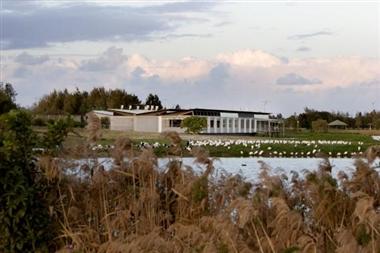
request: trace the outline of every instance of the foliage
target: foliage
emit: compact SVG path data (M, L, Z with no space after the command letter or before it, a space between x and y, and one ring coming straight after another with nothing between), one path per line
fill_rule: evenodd
M186 128L186 132L189 133L197 134L201 132L206 126L207 128L207 119L203 117L193 116L185 118L182 122L181 125L182 128Z
M374 123L373 127L376 129L380 129L380 118L379 118L375 120L374 119Z
M299 123L300 128L312 129L312 122L321 119L328 121L326 122L331 122L335 120L340 120L348 124L348 128L369 128L371 124L373 128L376 126L376 122L380 119L380 111L376 111L374 110L370 112L363 113L359 112L353 117L347 113L339 112L335 112L319 111L307 108L305 108L304 112L297 115L292 115L286 119L286 126L293 128L297 128L297 120Z
M328 130L328 122L325 120L319 119L312 122L312 130L315 132L327 132Z
M54 231L49 231L50 225L50 217L48 213L48 208L44 196L44 189L40 174L35 162L32 149L35 144L36 137L32 131L31 126L31 117L26 113L22 111L12 111L0 117L0 217L0 252L26 252L47 251L47 246L54 235Z
M3 82L0 82L0 115L8 112L11 110L16 108L15 98L17 94L16 93L11 84L9 83L4 84Z
M69 116L64 119L58 119L54 121L51 123L47 123L47 131L44 135L42 141L43 147L49 150L49 152L53 152L53 153L59 150L62 146L62 144L69 132L72 131L73 126L74 122L70 116Z
M35 126L46 126L46 124L47 124L43 118L39 117L36 117L32 119L32 125Z
M102 128L109 129L110 125L110 118L108 117L101 117L101 124Z
M79 115L84 115L91 110L96 109L121 108L121 106L138 105L141 103L137 96L132 94L128 94L125 90L120 89L108 90L102 87L97 88L93 88L90 92L77 90L70 92L66 89L62 91L55 90L49 94L42 97L34 107L34 112L38 114L58 115L62 114Z
M149 94L147 98L146 99L145 104L148 105L158 106L158 109L162 109L163 107L161 102L158 96L157 95Z

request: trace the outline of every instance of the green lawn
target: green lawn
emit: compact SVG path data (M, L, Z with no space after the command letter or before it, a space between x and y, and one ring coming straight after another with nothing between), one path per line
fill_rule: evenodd
M357 153L365 151L369 146L376 145L380 145L380 142L372 139L370 134L354 133L346 131L338 131L340 132L318 133L308 132L290 133L286 133L284 137L273 137L235 136L219 136L215 135L211 136L203 135L181 135L183 142L183 147L190 140L216 140L227 141L231 140L262 141L267 140L306 141L307 143L296 144L270 143L261 143L259 149L257 146L249 144L229 145L229 147L221 146L204 146L213 157L228 157L257 156L261 150L261 156L271 156L276 157L280 156L285 157L294 156L299 157L314 156L319 152L327 154L334 157L338 154L345 157L350 157L353 152ZM124 136L130 138L134 143L137 151L137 145L142 142L152 144L157 142L161 144L170 144L170 142L161 135L156 133L146 133L126 132L103 130L102 137L97 144L106 145L112 145L118 137ZM65 147L74 147L84 142L86 138L87 134L85 129L75 129L75 134L71 133L65 142ZM160 157L168 155L168 148L161 146L154 149L155 153ZM317 140L340 141L348 142L345 144L318 144ZM184 149L184 156L191 156L190 152ZM108 152L104 153L102 155L108 155ZM44 131L42 128L37 130Z
M362 132L358 132L349 131L337 131L325 133L305 132L286 132L285 136L275 137L235 136L237 135L228 136L226 135L192 135L184 134L180 136L183 140L182 145L185 147L188 140L212 140L231 141L242 140L255 142L268 140L305 141L308 143L295 144L271 143L262 143L259 148L251 144L244 145L240 144L229 145L229 147L208 145L204 146L211 156L218 157L226 157L257 156L261 151L261 156L284 156L282 157L293 156L301 157L310 156L314 156L319 152L327 154L334 157L338 155L349 157L354 153L364 152L369 147L375 145L380 145L380 142L372 139L371 135L380 135L380 132L375 130ZM169 145L170 141L164 138L161 134L155 133L143 133L102 130L102 136L97 143L105 146L114 144L116 139L122 136L132 139L138 152L138 145L142 142L152 144L157 142L162 145L154 150L156 154L161 157L169 154L168 148L164 147L163 144ZM87 133L85 129L74 129L74 133L70 133L64 144L65 147L74 147L82 144L87 137ZM318 144L318 140L333 141L343 141L348 142L345 144ZM47 131L43 127L34 129L40 132ZM191 156L190 152L184 149L184 156ZM107 151L101 155L110 155Z
M342 131L338 131L334 132L322 133L307 132L291 133L287 133L285 134L285 138L291 138L305 140L334 140L353 141L360 141L368 143L373 143L375 142L370 135L363 134L359 133L355 133Z

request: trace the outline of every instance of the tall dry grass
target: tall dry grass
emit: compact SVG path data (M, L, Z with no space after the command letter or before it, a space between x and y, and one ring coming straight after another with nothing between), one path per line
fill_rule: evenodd
M197 162L204 167L203 173L197 174L191 168L182 166L180 139L174 132L165 134L172 141L171 158L164 170L158 168L157 160L151 149L144 149L138 153L133 153L132 142L126 137L122 137L117 140L112 155L115 161L111 170L105 170L101 164L94 162L80 168L80 176L66 172L68 165L48 157L41 158L41 165L53 187L51 200L50 213L55 220L59 236L54 240L59 252L102 252L106 253L127 252L304 252L339 252L378 253L380 248L380 178L373 162L380 153L380 147L374 147L367 151L367 156L356 161L356 170L351 177L341 172L336 180L331 174L332 169L327 158L320 166L320 170L307 172L302 175L294 173L289 178L284 175L272 175L269 167L263 163L258 181L254 183L245 181L241 176L233 176L225 173L217 177L213 176L213 160L209 158L206 151L201 149L192 150ZM100 128L90 127L93 142L99 135ZM87 149L82 151L91 154Z

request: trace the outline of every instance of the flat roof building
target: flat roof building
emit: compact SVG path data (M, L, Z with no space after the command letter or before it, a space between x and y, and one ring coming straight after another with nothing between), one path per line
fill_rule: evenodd
M278 133L280 124L282 124L282 120L270 118L270 113L263 112L210 109L201 108L185 109L166 109L156 110L156 108L142 109L111 109L104 111L92 111L99 117L110 117L110 130L134 131L141 132L157 132L174 131L182 133L187 129L181 128L182 119L192 116L206 117L207 121L207 127L202 130L201 134L239 134Z

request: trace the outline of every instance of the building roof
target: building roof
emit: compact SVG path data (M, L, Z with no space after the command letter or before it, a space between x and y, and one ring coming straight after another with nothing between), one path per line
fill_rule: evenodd
M234 113L239 115L239 117L254 117L254 115L269 115L270 113L263 112L245 111L232 110L214 109L197 108L194 108L190 109L163 109L156 111L152 111L144 113L139 114L142 115L169 115L167 114L174 115L172 114L186 115L191 114L201 116L220 116L222 112L223 113Z
M328 126L346 126L348 125L344 122L339 120L335 120L335 121L329 123Z
M107 110L113 112L117 115L126 115L126 116L130 115L134 115L143 114L149 112L156 112L156 111L141 109L109 109Z
M213 109L197 108L193 108L195 109L190 109L190 110L207 111L223 112L230 113L253 113L257 115L257 114L264 115L268 115L271 113L265 112L250 111L242 110L231 110L217 109Z

